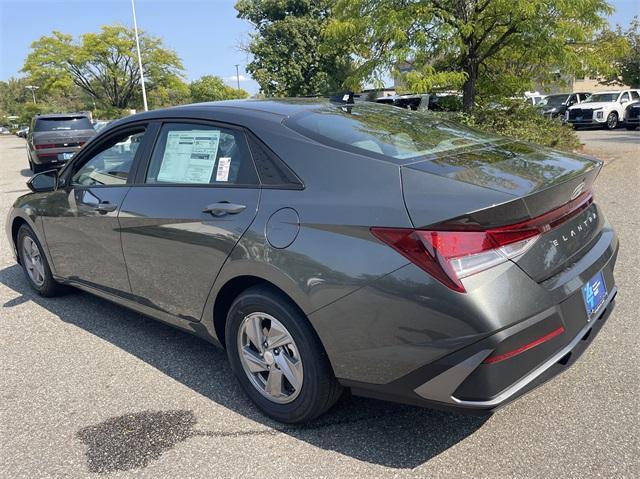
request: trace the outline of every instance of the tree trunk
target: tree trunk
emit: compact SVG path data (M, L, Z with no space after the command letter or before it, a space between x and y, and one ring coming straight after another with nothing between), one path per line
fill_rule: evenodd
M475 105L476 87L478 75L478 64L472 60L468 60L464 70L467 74L467 78L463 86L463 109L465 112L469 112L473 109Z

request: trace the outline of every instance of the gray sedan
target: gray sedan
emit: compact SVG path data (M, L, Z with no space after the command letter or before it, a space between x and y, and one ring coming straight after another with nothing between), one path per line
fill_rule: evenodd
M602 165L599 161L489 135L421 113L370 103L353 104L316 99L213 102L143 113L109 124L60 170L39 173L28 182L32 192L19 198L9 213L7 235L32 287L42 296L54 296L69 286L80 288L190 332L226 349L230 364L244 390L264 413L283 422L307 422L328 410L346 389L356 394L428 406L489 413L562 371L578 359L609 317L617 291L613 271L618 249L617 237L592 197L591 188Z

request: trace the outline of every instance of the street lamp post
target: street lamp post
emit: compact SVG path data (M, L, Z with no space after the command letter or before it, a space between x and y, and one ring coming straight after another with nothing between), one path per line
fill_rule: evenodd
M25 89L30 90L32 94L33 102L34 104L38 103L36 101L35 91L40 88L37 86L31 85L27 85L26 84Z
M134 0L131 0L133 16L134 28L135 37L137 50L138 61L140 74L140 79L142 91L144 111L148 111L148 107L146 94L144 74L141 56L139 39L137 25L135 6Z
M240 88L239 71L239 65L237 64L235 64L236 71L237 87L239 90Z

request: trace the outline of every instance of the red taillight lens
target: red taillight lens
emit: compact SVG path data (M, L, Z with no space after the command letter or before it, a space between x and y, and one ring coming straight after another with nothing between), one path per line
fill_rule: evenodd
M370 228L373 235L396 250L432 276L453 290L460 292L466 292L460 280L524 254L535 242L541 234L562 223L588 206L592 201L591 193L587 193L580 198L538 217L516 224L487 229L480 229L474 225L468 226L455 225L449 231L446 224L437 230L418 230L402 228Z
M34 148L39 149L46 149L55 148L55 144L38 144L34 146L36 147Z
M391 246L429 274L453 290L461 292L465 292L461 279L497 265L523 253L534 243L539 234L536 230L524 232L512 236L509 243L505 237L501 237L497 240L492 236L492 232L435 231L389 228L371 228L374 236Z

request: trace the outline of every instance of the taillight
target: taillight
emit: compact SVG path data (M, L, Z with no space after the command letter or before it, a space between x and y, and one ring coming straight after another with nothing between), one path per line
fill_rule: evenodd
M55 148L55 144L36 144L35 147L37 149L46 149Z
M538 230L521 231L512 235L493 235L491 231L478 232L417 230L392 228L371 228L372 233L378 238L395 249L435 278L452 289L461 292L465 292L461 279L498 265L522 254L533 245L539 235Z
M543 215L520 223L494 228L482 229L476 225L446 224L439 225L437 230L419 230L403 228L370 228L373 235L396 250L436 279L455 291L466 292L461 279L493 267L524 254L542 234L561 224L592 203L592 194L586 192L583 196Z

